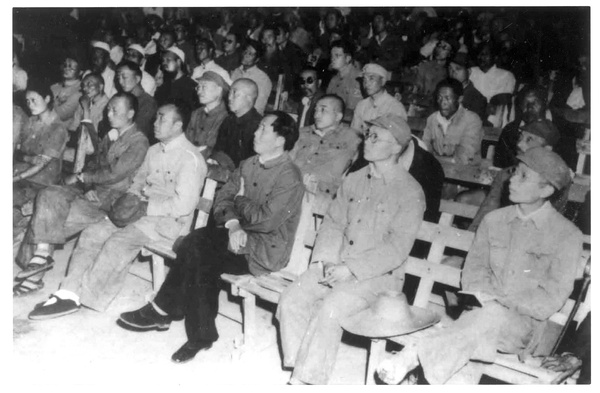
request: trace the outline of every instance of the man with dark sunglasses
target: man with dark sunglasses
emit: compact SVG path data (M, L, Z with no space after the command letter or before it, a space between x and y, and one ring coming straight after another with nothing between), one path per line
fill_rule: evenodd
M299 80L300 90L302 94L298 108L298 127L300 128L312 125L315 123L314 118L315 107L317 102L324 94L321 88L321 80L316 69L312 67L305 67L301 72Z
M216 64L220 66L224 69L231 74L235 69L241 65L242 52L239 49L240 45L237 33L230 31L226 36L223 42L223 54L214 60Z

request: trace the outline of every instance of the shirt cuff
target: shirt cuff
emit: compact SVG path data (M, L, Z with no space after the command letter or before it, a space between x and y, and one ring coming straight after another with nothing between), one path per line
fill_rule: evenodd
M224 226L226 227L224 228L231 229L229 228L235 224L238 224L239 226L239 220L237 219L231 219L227 221Z
M82 123L90 123L90 124L92 123L91 119L83 119L79 122Z

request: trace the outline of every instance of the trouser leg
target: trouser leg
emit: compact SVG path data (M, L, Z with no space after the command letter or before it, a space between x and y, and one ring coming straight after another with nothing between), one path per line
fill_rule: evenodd
M132 224L124 228L114 231L104 244L90 268L84 273L79 294L81 303L98 311L105 311L121 290L131 263L136 257L143 246L149 242L150 238Z
M177 252L177 258L173 267L169 272L154 301L157 306L172 316L185 316L185 324L188 341L192 342L205 341L216 341L218 337L215 321L218 311L218 300L220 275L225 272L233 274L245 274L249 273L246 258L242 255L237 255L227 250L228 238L227 229L207 227L193 231L185 238Z
M310 268L283 292L280 298L276 314L279 324L283 355L284 356L283 363L285 367L294 367L297 355L304 336L308 328L314 310L320 307L322 299L332 290L328 287L317 283L322 277L322 268L314 266Z
M526 346L532 327L530 319L514 312L497 303L490 303L482 307L463 314L457 321L447 328L433 336L421 341L417 348L420 363L423 369L425 377L430 384L445 384L459 372L473 380L481 376L480 372L470 367L464 368L472 358L486 362L494 362L497 350L514 353Z
M322 304L311 319L299 349L292 377L308 384L327 384L333 371L343 331L341 325L342 320L367 308L374 302L378 292L389 290L400 290L403 283L389 276L358 282L338 283L323 300Z
M81 233L69 262L66 276L63 280L60 287L80 295L81 286L85 272L91 267L102 249L105 243L118 229L108 219L88 227Z
M84 198L81 191L74 187L51 186L41 191L36 201L36 207L30 224L16 258L18 264L25 267L33 256L36 245L40 243L57 244L63 244L70 237L75 235L91 225L106 219L106 213L99 208L98 204L91 203Z

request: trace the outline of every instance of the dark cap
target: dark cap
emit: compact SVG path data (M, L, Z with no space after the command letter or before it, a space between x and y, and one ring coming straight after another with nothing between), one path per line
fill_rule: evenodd
M538 173L558 190L562 189L572 182L570 170L560 156L546 148L542 147L535 147L518 156L517 159Z
M521 130L536 135L545 139L548 145L555 146L560 138L560 134L558 130L551 121L544 119L539 119L541 120L534 121L522 127Z
M454 56L451 60L452 63L455 63L465 68L469 68L470 66L470 61L468 55L465 53L459 52L454 55Z

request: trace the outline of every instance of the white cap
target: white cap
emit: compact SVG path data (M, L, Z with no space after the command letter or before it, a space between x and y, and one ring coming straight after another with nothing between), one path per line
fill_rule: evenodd
M137 44L131 44L128 48L136 51L140 53L145 56L145 52L143 47L141 45Z
M102 49L110 53L110 45L105 42L100 41L96 41L92 43L92 47Z
M177 55L182 61L183 62L185 62L185 55L183 51L179 48L176 46L172 46L166 50L169 51Z

